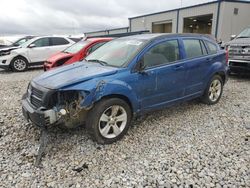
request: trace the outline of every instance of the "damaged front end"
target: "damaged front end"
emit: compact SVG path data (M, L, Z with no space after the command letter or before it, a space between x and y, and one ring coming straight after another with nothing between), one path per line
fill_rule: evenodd
M81 91L74 91L52 90L47 89L39 86L33 83L31 83L28 88L27 93L23 96L22 103L23 113L26 119L29 120L39 127L47 127L51 125L58 124L62 124L66 127L71 128L80 125L84 123L87 112L88 111L81 106L86 96L87 92Z

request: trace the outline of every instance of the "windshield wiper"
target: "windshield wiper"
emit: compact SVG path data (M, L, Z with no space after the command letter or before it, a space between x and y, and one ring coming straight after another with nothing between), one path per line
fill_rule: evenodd
M85 61L90 62L96 62L104 66L108 65L108 63L104 61L96 59L90 59Z

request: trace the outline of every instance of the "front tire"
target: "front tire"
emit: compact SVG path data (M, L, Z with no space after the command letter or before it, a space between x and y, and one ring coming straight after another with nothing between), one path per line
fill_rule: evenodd
M222 95L223 91L223 82L221 76L217 75L215 75L210 81L204 93L204 94L201 99L203 103L210 105L212 105L218 103Z
M24 57L18 56L20 57L15 57L11 62L11 69L16 72L21 72L26 71L28 67L28 63L26 59Z
M132 115L130 107L125 101L118 98L112 98L108 99L104 99L96 103L94 107L89 111L88 116L86 120L86 125L87 129L95 141L100 144L110 144L121 139L126 133L129 127L131 120Z

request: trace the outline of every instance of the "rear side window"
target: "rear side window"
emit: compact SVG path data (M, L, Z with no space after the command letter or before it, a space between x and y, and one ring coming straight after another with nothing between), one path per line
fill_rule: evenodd
M200 41L200 42L203 54L205 55L209 54L208 53L205 46L204 42L201 40Z
M176 61L180 59L179 52L179 48L178 41L176 40L169 40L156 45L149 50L149 51L144 54L144 64L146 67L150 67L157 66L163 64L168 64Z
M58 45L65 45L70 43L64 38L58 37L54 37L52 38L51 39L51 43L53 46Z
M217 49L219 49L216 47L218 46L210 42L206 41L207 47L208 45L209 54L216 54L217 53Z
M193 58L198 57L203 55L204 47L200 41L201 40L195 39L185 39L183 40L184 46L186 53L187 58Z
M49 38L43 38L39 39L33 42L32 44L34 44L36 48L37 47L42 47L49 46Z

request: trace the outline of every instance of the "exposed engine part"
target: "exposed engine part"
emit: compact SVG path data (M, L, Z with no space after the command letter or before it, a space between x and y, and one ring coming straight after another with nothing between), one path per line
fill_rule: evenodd
M61 116L63 116L67 114L67 111L65 109L61 109L59 112Z
M59 102L60 106L60 108L59 113L61 117L60 117L62 121L67 128L71 128L75 127L84 123L83 121L86 114L86 112L85 110L81 108L80 104L81 102L84 98L79 92L74 92L68 91L70 92L65 92L60 94Z

